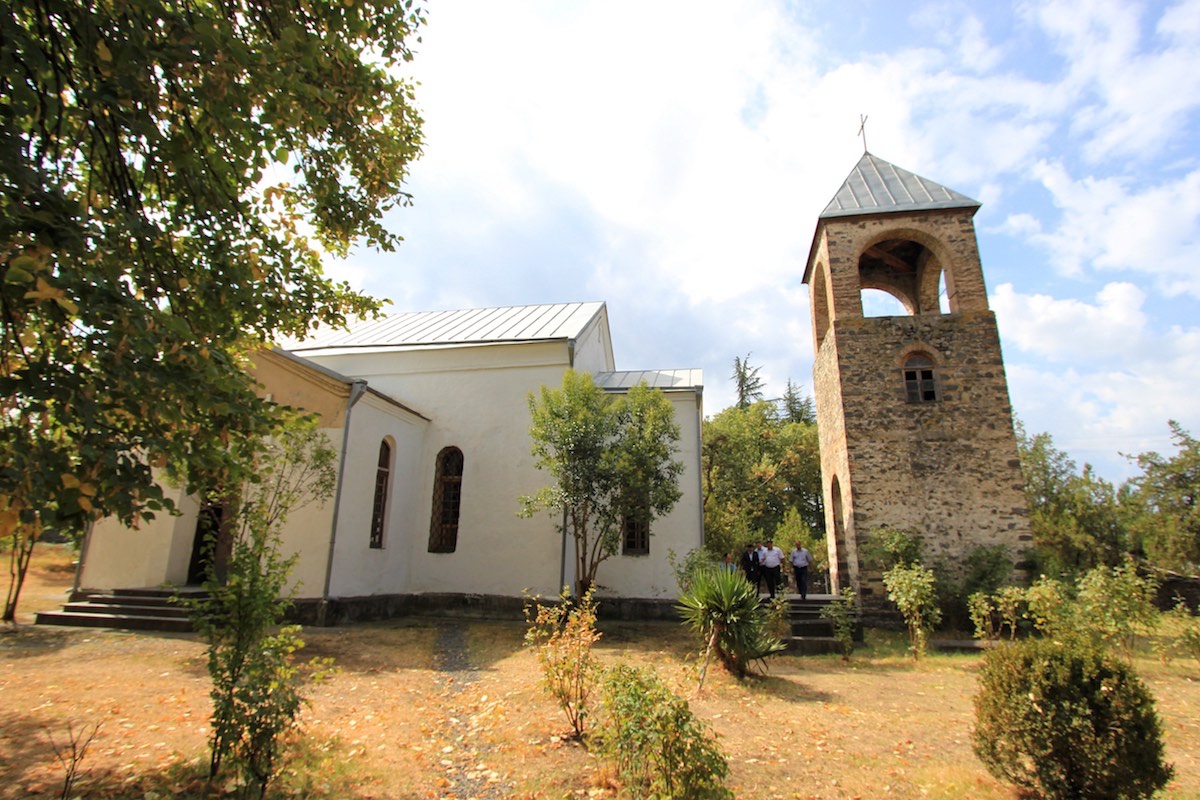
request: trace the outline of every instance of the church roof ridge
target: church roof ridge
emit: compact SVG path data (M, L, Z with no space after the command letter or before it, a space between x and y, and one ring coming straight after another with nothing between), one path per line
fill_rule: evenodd
M865 152L819 217L820 219L871 214L909 212L925 210L959 208L978 208L981 203L964 195L895 165L868 152Z
M399 312L379 319L351 322L346 330L319 329L303 341L292 341L282 345L287 351L298 352L336 348L424 346L562 340L575 338L582 334L597 316L605 313L605 302L595 301L494 307L435 311Z

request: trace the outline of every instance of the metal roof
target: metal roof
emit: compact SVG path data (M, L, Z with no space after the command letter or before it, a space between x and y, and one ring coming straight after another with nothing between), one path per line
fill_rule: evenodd
M291 353L336 348L423 346L565 340L579 337L598 315L605 313L604 302L576 302L568 303L427 312L403 312L380 319L351 323L348 330L319 330L301 342L292 341L284 345Z
M896 166L869 153L865 152L818 219L869 214L908 212L924 210L958 208L978 208L980 203L955 191Z
M670 390L700 389L703 384L702 369L675 369L673 370L639 370L606 372L593 375L594 383L603 389L613 391L626 390L644 382L651 388Z

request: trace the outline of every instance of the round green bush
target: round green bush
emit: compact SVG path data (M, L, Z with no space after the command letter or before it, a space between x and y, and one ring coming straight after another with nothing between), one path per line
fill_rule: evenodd
M1030 640L997 647L986 654L980 676L980 689L974 700L976 716L973 743L975 753L994 776L1014 784L1032 795L1045 798L1148 798L1169 781L1174 770L1163 761L1162 729L1150 693L1129 667L1081 643L1062 643L1045 640Z

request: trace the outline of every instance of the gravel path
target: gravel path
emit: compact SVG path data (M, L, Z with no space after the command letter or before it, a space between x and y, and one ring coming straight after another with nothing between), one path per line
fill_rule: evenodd
M483 737L464 707L463 691L478 679L478 669L471 663L466 624L452 621L438 625L435 651L437 668L439 672L439 693L442 715L439 721L447 744L443 749L440 765L445 783L441 797L459 800L503 800L511 795L511 786L497 773L488 767L487 756L491 746Z

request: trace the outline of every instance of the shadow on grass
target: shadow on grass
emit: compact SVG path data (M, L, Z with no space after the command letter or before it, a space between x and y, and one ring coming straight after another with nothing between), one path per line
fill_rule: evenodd
M0 713L0 744L0 774L4 774L4 782L9 786L25 786L37 778L39 783L45 779L41 769L54 762L53 748L47 735L46 721L33 716L17 713ZM54 773L57 778L62 773Z

